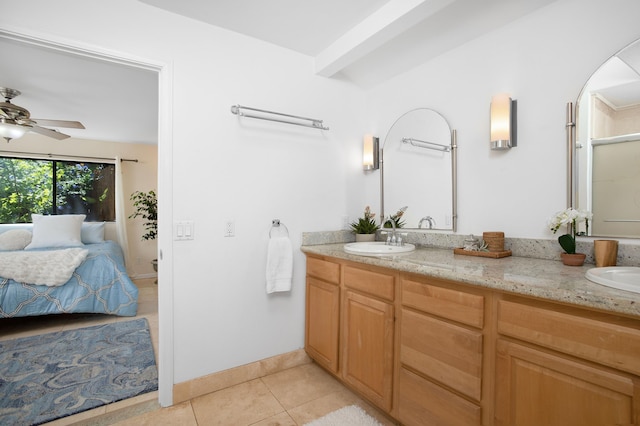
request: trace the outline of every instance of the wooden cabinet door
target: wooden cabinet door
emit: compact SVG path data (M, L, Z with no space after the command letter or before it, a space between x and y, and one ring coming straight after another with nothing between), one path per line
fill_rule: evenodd
M394 311L392 305L373 298L349 291L345 291L343 302L343 343L342 372L343 380L359 391L372 402L388 412L391 408L393 373L393 349Z
M637 424L638 418L640 390L638 379L634 376L589 363L578 362L571 358L511 342L499 339L497 347L496 378L496 425L541 426L579 426L626 425Z
M338 286L307 276L306 301L306 320L305 349L311 358L332 372L337 373L339 364L339 353L338 349L339 339L339 316L340 290Z

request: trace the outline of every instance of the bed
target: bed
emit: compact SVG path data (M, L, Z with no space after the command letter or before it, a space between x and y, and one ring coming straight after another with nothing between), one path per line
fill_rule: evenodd
M138 289L127 274L125 267L123 252L118 243L100 238L100 231L93 230L101 225L82 224L82 243L80 237L80 224L78 228L77 237L71 245L68 241L60 245L60 237L43 239L41 229L35 219L32 230L32 239L25 247L21 248L22 244L0 244L0 318L17 317L70 313L97 313L121 316L135 316L137 311ZM66 265L71 274L67 280L65 275L57 275L58 282L42 284L36 279L30 280L13 279L38 268L30 266L38 264L41 260L30 260L48 258L57 264L60 256L72 257L76 263L72 266ZM39 268L48 271L54 268L50 265ZM60 220L57 220L55 228L59 228ZM93 229L85 236L85 229ZM22 230L22 237L27 236L26 232ZM13 241L19 232L11 231L15 233ZM7 235L0 233L0 238Z

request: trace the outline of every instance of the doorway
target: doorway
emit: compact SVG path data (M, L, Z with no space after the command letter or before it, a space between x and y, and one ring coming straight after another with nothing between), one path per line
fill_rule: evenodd
M87 48L85 44L70 45L68 40L43 39L41 35L34 35L0 30L0 43L7 43L15 47L35 48L47 55L58 55L85 63L90 69L87 74L95 72L96 67L105 66L111 69L122 69L141 70L155 74L156 82L157 107L152 113L157 117L158 177L157 183L159 196L158 205L159 233L157 255L160 263L158 274L160 284L158 288L158 353L159 401L162 406L172 405L173 370L172 301L172 248L170 238L163 238L163 235L171 235L172 214L171 210L172 194L170 177L172 165L171 161L172 141L171 137L172 73L170 64L129 55L128 53L116 53L96 47ZM36 83L38 78L32 74L46 72L46 67L39 66L30 70L9 72L2 67L27 63L22 61L5 61L0 67L0 73L3 77L25 72ZM50 103L61 108L61 97L50 93L61 86L59 81L57 85L47 86L47 94L51 95ZM126 102L127 93L111 93L121 102ZM8 85L14 83L2 81L0 85ZM26 87L15 87L24 92ZM45 74L40 74L43 80Z

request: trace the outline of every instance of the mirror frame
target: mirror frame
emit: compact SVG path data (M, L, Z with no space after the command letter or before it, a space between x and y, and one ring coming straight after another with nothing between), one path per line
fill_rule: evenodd
M397 122L406 115L414 111L421 110L428 110L433 112L442 118L449 128L450 138L452 191L451 207L452 205L451 216L451 229L447 228L434 229L422 228L403 228L401 229L412 231L450 231L455 233L457 229L457 217L458 219L457 209L457 131L451 128L451 126L444 116L434 109L423 107L419 107L410 110L400 115L389 128L379 149L380 173L380 208L381 220L384 220L385 215L384 204L384 148L389 134Z
M578 112L580 101L590 81L601 68L612 59L629 47L637 43L640 43L640 39L635 39L616 51L601 63L589 76L582 86L575 102L568 102L566 106L566 135L567 157L567 208L577 208L577 190L578 174L576 154L577 146L577 121L579 117ZM609 236L603 235L585 235L586 237L597 238L606 238ZM637 238L635 237L615 237L618 238Z

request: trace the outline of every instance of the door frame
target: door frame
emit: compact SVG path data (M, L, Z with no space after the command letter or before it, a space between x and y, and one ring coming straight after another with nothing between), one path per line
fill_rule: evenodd
M158 228L158 280L161 284L158 287L159 342L158 359L159 404L164 407L173 405L174 360L173 341L173 261L172 232L173 215L172 202L173 198L172 187L173 162L171 154L173 147L172 131L173 125L172 101L173 83L173 64L170 62L140 57L126 52L115 51L79 42L59 39L53 36L4 29L0 29L0 37L84 57L158 72Z

